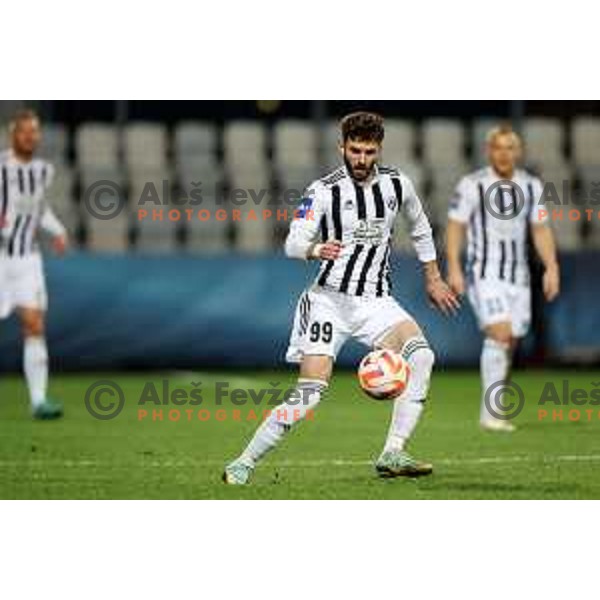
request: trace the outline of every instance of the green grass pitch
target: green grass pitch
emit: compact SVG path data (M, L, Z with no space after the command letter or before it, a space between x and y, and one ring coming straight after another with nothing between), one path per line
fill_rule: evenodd
M220 480L223 464L237 455L256 427L256 422L244 420L251 406L241 408L242 421L233 420L233 404L223 403L226 419L217 422L215 400L211 393L217 381L230 381L233 388L270 386L269 382L280 382L281 387L294 384L294 372L279 372L127 374L94 374L54 376L51 381L52 396L64 400L67 416L58 422L30 422L26 393L21 377L4 375L0 380L0 498L45 499L85 498L94 499L277 499L300 498L329 499L389 499L600 498L600 423L598 407L583 407L580 422L568 421L569 406L564 406L564 421L539 420L538 399L546 381L554 381L559 389L566 378L571 386L591 390L599 374L585 371L528 371L515 373L514 379L525 391L526 407L516 421L519 428L513 435L485 433L478 429L479 383L476 372L436 372L433 377L431 398L410 450L417 456L434 462L434 476L417 480L379 480L371 467L379 452L387 432L390 403L367 400L358 389L353 372L337 372L327 395L311 422L302 423L259 467L251 485L243 488L224 486ZM203 400L201 407L183 406L180 410L193 410L194 420L168 421L169 406L137 405L145 382L154 381L159 389L166 377L172 386L192 390L191 381L202 380ZM112 420L95 420L84 406L85 391L93 382L105 378L115 380L124 390L126 401L122 414ZM138 420L139 408L163 408L164 421ZM210 412L211 418L204 422L195 418L199 407ZM584 409L595 409L589 422Z

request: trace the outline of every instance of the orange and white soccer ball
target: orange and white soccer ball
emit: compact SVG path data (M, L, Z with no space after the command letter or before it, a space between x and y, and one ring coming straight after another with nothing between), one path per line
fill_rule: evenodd
M358 377L360 385L364 392L373 399L382 400L399 397L405 390L410 376L410 367L400 354L388 349L372 351L362 359L358 371Z

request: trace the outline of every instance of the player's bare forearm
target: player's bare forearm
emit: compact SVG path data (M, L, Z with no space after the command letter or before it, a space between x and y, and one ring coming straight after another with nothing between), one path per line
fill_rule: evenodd
M454 292L450 288L443 279L436 260L423 263L423 269L425 280L426 291L431 302L438 309L445 314L449 314L453 313L460 308L460 303Z
M458 295L462 295L465 291L464 276L462 271L461 258L461 253L463 244L465 227L462 223L449 219L447 227L447 232L446 253L448 268L448 283L452 290Z
M534 225L532 228L532 239L537 253L546 269L551 269L558 268L558 264L555 240L551 229L544 225Z
M457 221L449 220L448 222L446 234L447 235L446 250L448 266L451 269L456 269L461 270L461 264L460 259L464 237L464 232L465 226Z
M553 233L551 229L545 225L532 225L532 240L537 253L544 266L545 270L543 278L543 289L547 301L552 301L557 297L560 291L560 273L557 255L556 245Z

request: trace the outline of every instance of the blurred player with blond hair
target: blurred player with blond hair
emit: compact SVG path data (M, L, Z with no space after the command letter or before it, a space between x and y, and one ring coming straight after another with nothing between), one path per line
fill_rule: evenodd
M448 218L447 244L448 280L454 292L462 296L466 291L484 336L480 365L482 388L480 423L485 430L512 432L515 426L503 416L500 395L505 382L509 379L512 352L516 344L528 331L531 319L530 273L528 263L528 231L544 267L543 290L547 301L552 301L559 293L559 269L553 233L548 225L546 213L541 202L543 187L540 180L517 166L522 153L522 144L518 135L508 125L491 129L487 137L488 166L462 178L450 203ZM461 255L465 234L467 239L467 263L465 274L461 262Z
M24 110L16 114L9 125L10 149L0 154L0 318L6 318L15 311L20 321L23 340L23 366L30 397L32 416L36 419L47 420L62 417L62 405L47 398L48 372L48 354L45 336L45 314L47 307L47 298L42 259L38 241L38 234L41 229L51 236L54 249L58 254L63 254L67 247L67 237L65 229L48 204L47 193L53 181L54 169L51 164L35 155L41 140L41 130L39 118L34 111Z

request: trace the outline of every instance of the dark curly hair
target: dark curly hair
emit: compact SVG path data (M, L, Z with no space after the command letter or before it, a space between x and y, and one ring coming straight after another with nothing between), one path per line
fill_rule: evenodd
M383 117L375 113L361 111L349 114L340 121L341 136L344 143L349 140L382 143L384 135Z

